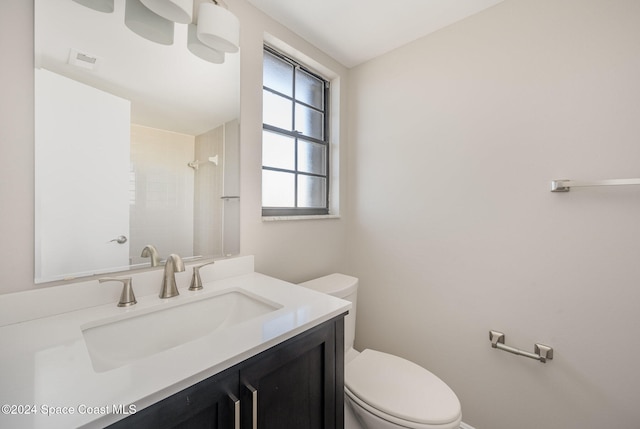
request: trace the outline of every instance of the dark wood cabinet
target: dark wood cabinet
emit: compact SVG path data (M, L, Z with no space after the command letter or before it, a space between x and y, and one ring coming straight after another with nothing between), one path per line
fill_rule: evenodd
M110 428L137 428L278 429L343 429L344 393L344 318L340 316L311 329L265 351L229 369L219 373L113 424Z
M257 417L257 429L280 429L285 428L308 429L327 429L342 428L343 412L343 376L344 360L343 319L322 325L292 339L259 355L241 367L240 376L243 429L253 429L253 425L245 425ZM257 397L257 406L253 403ZM245 408L244 404L252 404Z
M234 422L235 400L238 396L238 382L237 373L230 371L225 371L198 383L161 401L109 426L111 428L161 429L166 428L184 429L189 428L226 429L235 429Z

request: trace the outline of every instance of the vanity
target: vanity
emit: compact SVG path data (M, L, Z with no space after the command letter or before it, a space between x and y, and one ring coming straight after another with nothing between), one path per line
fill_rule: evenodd
M138 303L129 307L117 307L121 283L98 284L97 279L55 287L0 296L0 338L4 345L0 358L0 402L4 405L0 418L0 427L29 428L111 427L116 428L204 427L225 428L341 428L343 424L344 316L351 308L348 302L254 272L252 256L219 260L200 270L204 287L201 291L187 291L191 269L176 274L180 295L165 300L158 297L162 274L160 270L130 273Z

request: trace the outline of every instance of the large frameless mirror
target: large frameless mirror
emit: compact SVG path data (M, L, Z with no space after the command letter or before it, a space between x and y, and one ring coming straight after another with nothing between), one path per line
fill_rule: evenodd
M131 30L131 19L144 28L147 11L139 0L34 0L35 12L35 282L39 283L126 270L158 264L173 252L185 258L219 257L239 254L239 53L229 53L207 58L201 47L192 49L189 33L195 26L171 22L171 37L168 44L150 40L155 28L148 28L149 39Z

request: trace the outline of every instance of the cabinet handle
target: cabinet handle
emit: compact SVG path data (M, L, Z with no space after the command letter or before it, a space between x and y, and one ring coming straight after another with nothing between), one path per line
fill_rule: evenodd
M258 429L258 391L253 386L249 384L245 384L246 388L250 391L252 398L252 429Z
M240 400L230 393L229 396L230 400L233 402L234 414L234 429L240 429Z

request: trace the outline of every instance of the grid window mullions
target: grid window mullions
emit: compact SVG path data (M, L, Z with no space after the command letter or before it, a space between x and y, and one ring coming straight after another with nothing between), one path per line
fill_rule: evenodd
M272 111L264 115L265 121L263 125L266 127L273 127L282 131L296 132L321 141L324 141L326 133L325 128L325 119L326 111L318 109L311 105L299 101L293 97L290 97L276 91L272 91L265 87L264 91L279 98L272 100L271 105ZM310 132L297 125L303 125L298 122L298 118L305 116L302 111L298 112L299 107L306 109L310 112L321 116L322 120L316 120L310 119L309 121L312 127ZM282 114L284 110L291 108L290 116L286 117ZM289 119L290 126L285 128L283 121ZM273 110L277 111L277 119L272 115ZM284 105L283 101L290 103L288 108Z
M274 167L263 167L263 170L278 172L295 174L295 175L312 177L325 178L326 178L326 175L321 174L309 173L286 169Z
M328 213L328 156L329 146L327 138L327 104L328 82L293 61L265 46L263 101L263 215L324 214Z
M324 110L315 106L314 106L296 98L268 87L264 86L263 89L273 94L287 99L298 104L314 110L320 113L324 113Z
M329 145L325 140L312 137L313 136L307 136L296 130L288 130L267 124L263 124L263 130L273 131L274 133L278 133L289 136L313 141L320 144Z

